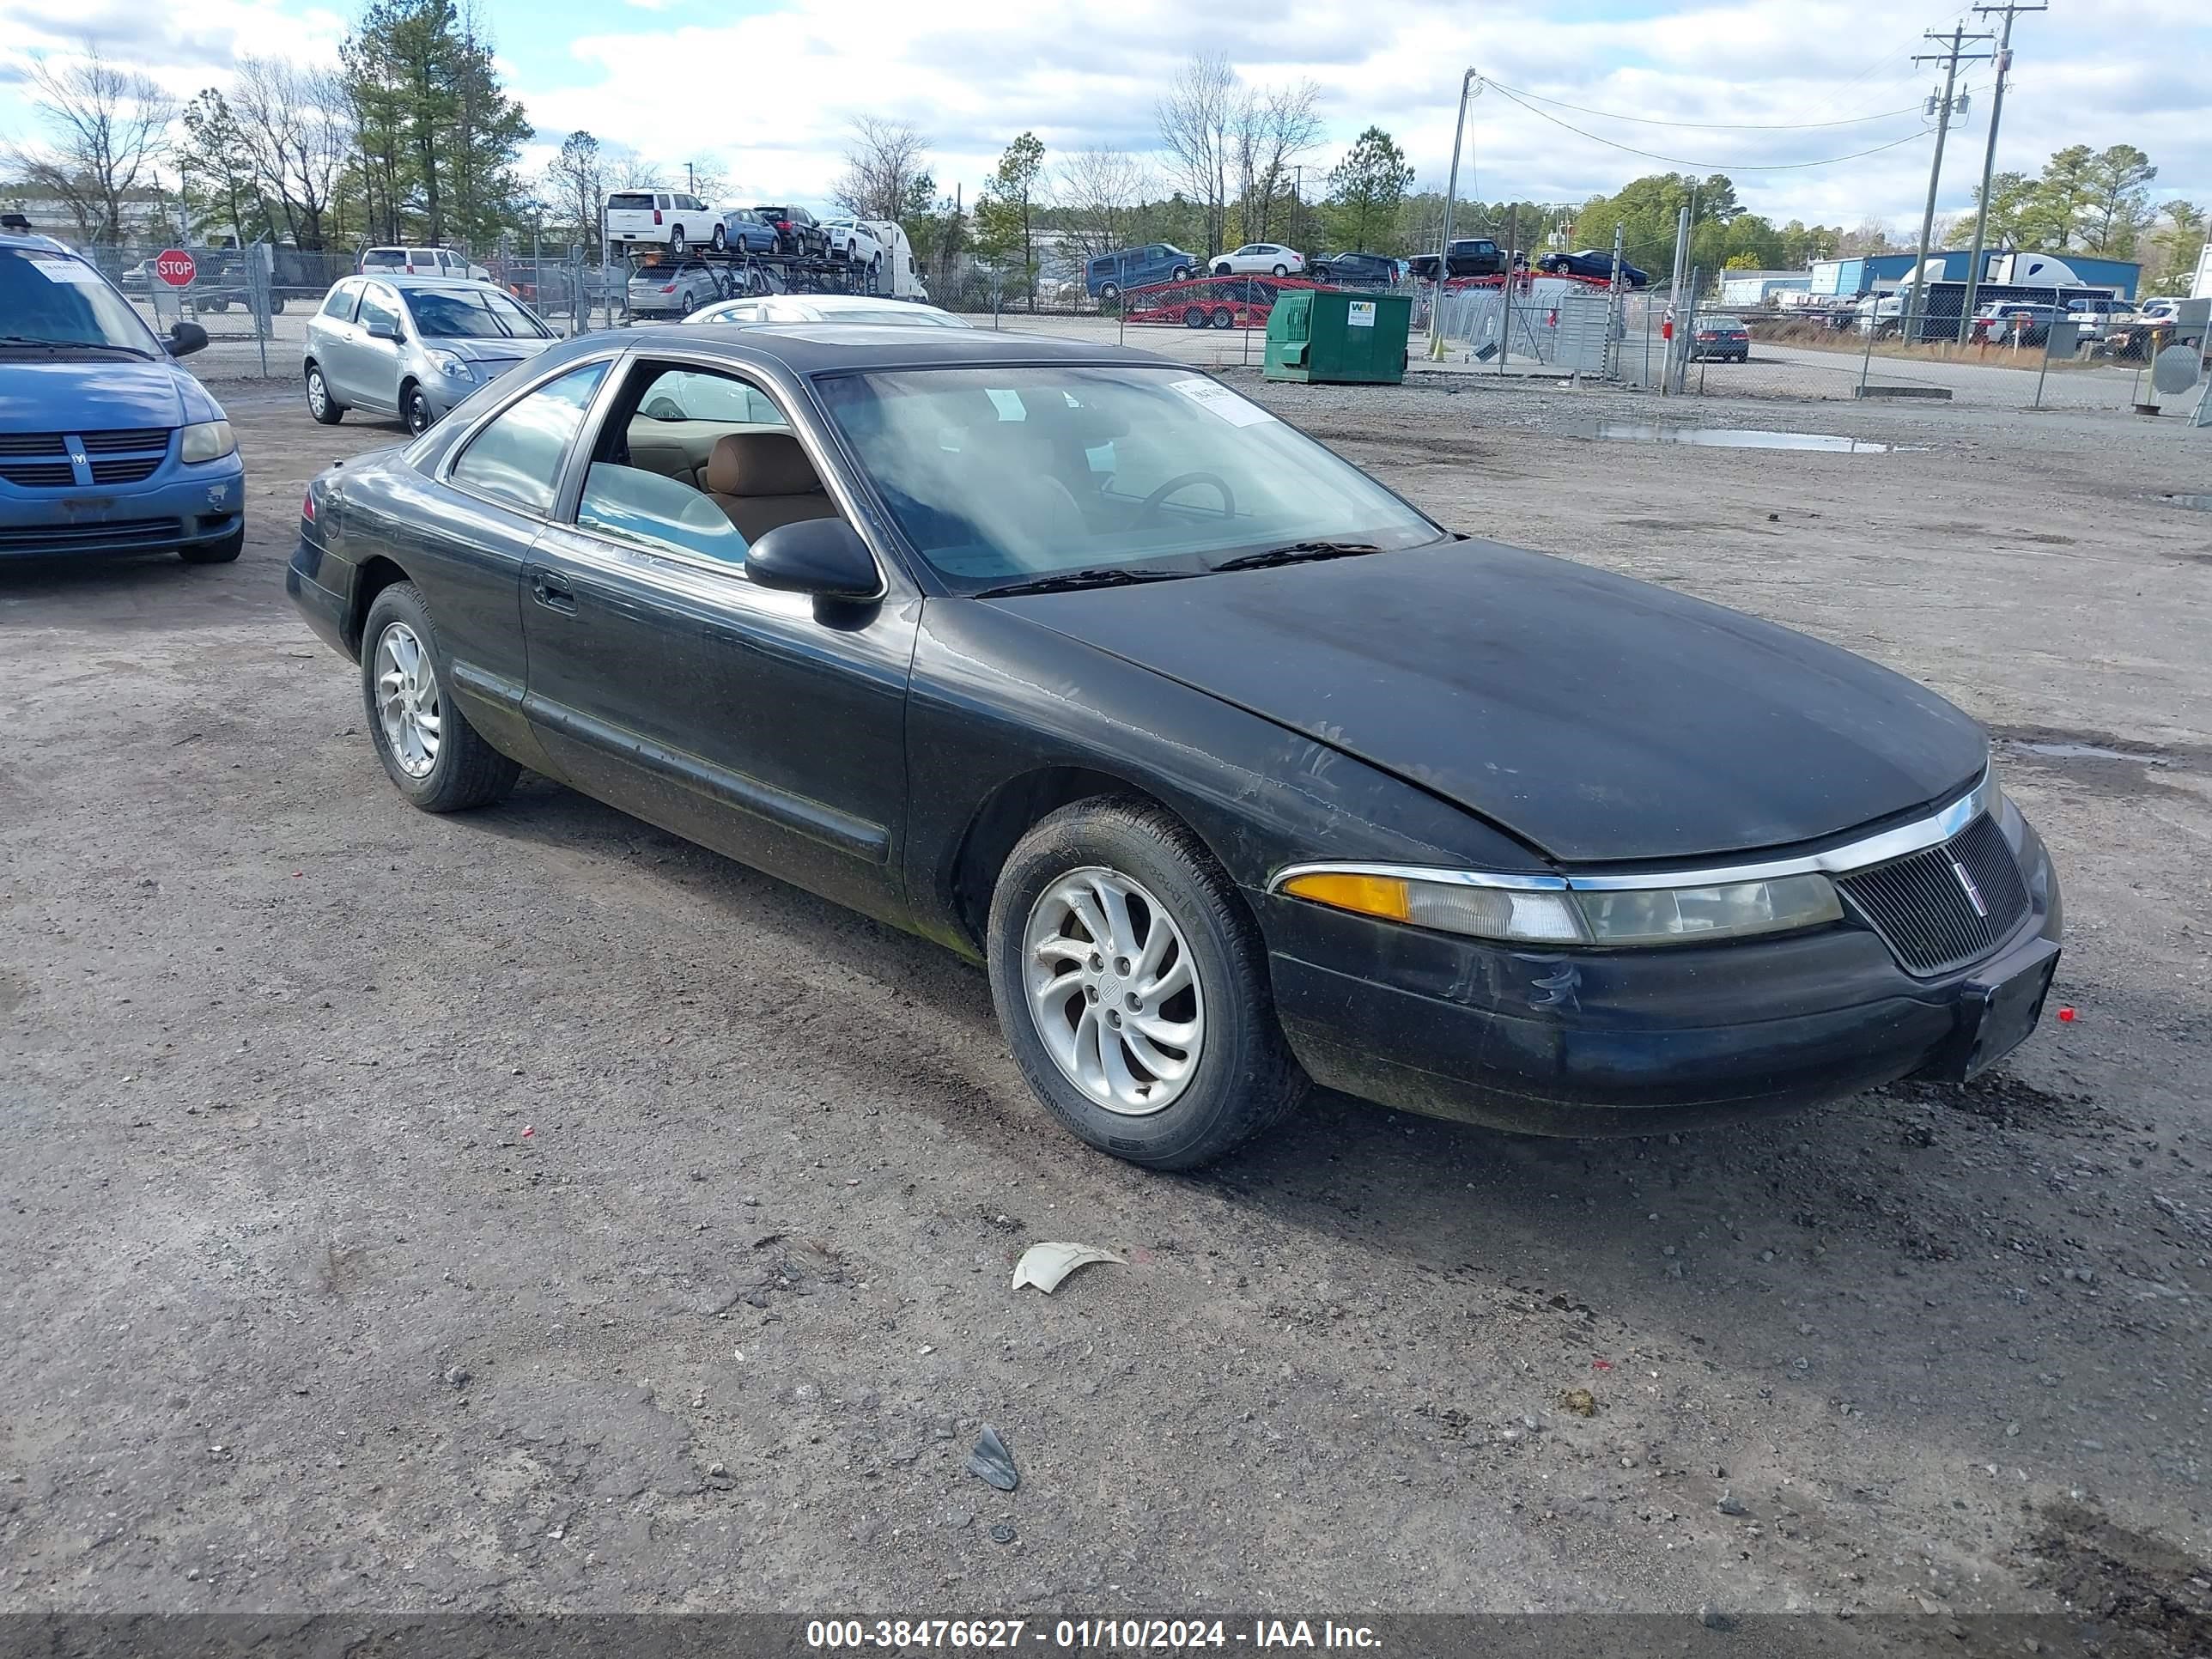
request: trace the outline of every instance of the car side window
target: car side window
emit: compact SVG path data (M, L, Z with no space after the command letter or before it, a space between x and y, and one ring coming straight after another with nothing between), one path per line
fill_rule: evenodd
M602 362L570 371L518 399L475 435L451 468L450 477L458 483L530 513L542 514L551 509L565 453L581 425L585 411L607 368Z
M357 319L363 329L373 332L380 330L395 336L398 331L399 324L397 298L385 289L374 285L364 287L362 292Z
M341 283L333 288L321 309L321 314L337 320L349 323L353 320L360 296L360 286L349 283Z
M766 392L732 374L668 364L639 364L601 433L577 512L577 526L617 541L672 550L741 568L751 540L783 523L837 514L781 410Z

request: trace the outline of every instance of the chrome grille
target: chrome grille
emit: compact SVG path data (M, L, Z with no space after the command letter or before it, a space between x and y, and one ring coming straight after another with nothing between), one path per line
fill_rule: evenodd
M169 440L167 428L121 429L80 434L83 449L88 455L112 454L148 451L166 453Z
M1910 972L1925 976L1944 972L1985 956L2018 926L2031 902L2015 859L1996 822L1984 813L1950 840L1893 861L1836 877L1838 886Z
M91 480L95 484L124 484L143 481L159 469L166 458L161 454L117 459L93 460L90 464Z

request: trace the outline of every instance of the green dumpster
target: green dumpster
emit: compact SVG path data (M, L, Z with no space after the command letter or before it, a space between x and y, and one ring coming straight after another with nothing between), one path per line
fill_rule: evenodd
M1362 295L1336 289L1279 289L1268 317L1264 365L1266 379L1287 381L1400 383L1405 375L1411 314L1411 298L1397 295Z

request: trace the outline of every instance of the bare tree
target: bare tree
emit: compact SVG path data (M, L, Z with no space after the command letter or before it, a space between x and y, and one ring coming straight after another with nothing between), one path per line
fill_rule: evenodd
M81 57L58 64L42 54L31 55L28 74L33 106L48 130L52 143L38 149L10 146L4 158L25 184L64 201L86 240L121 240L124 202L153 183L155 166L167 151L168 129L179 114L179 102L143 73L112 66L88 40Z
M635 150L624 149L611 157L613 172L611 182L613 188L628 190L668 189L666 169L659 163L651 161Z
M1069 229L1086 260L1120 248L1132 240L1136 211L1149 194L1152 180L1142 160L1123 150L1095 149L1073 153L1063 160L1058 169L1058 196L1070 219Z
M1322 133L1318 85L1309 80L1290 86L1267 88L1243 98L1232 131L1238 175L1243 239L1249 240L1268 240L1275 209L1286 192L1291 168L1299 157L1316 149Z
M353 143L351 106L337 76L298 66L289 60L241 56L229 101L249 170L275 208L279 230L301 249L319 249L325 245L331 215Z
M927 210L934 186L927 162L928 142L911 124L883 120L863 115L852 121L853 135L845 151L846 171L832 191L837 205L857 217L897 220Z
M1229 185L1237 134L1245 127L1252 99L1222 52L1195 54L1173 80L1155 108L1159 132L1175 182L1205 208L1207 254L1221 251L1225 231Z

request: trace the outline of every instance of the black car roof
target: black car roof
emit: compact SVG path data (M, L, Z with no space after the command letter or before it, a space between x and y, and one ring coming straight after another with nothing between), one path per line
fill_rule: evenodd
M1168 359L1139 349L1022 333L822 321L757 325L726 331L708 325L671 325L625 330L624 343L643 352L659 347L729 358L733 362L773 362L799 375L840 370L920 367L984 367L1024 363L1126 363L1148 366L1176 366ZM578 336L579 348L596 337Z

